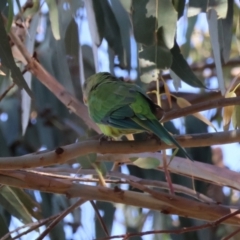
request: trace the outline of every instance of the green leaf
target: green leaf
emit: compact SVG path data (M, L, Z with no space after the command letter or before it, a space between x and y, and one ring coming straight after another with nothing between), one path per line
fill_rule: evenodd
M54 38L57 40L59 40L61 38L60 33L59 19L58 6L56 2L56 0L46 0L47 5L48 4L51 26Z
M6 8L7 0L1 0L0 3L0 12L4 11Z
M13 0L8 0L8 16L7 20L8 19L7 23L7 27L6 28L7 32L9 32L11 28L13 20L14 15L13 8Z
M141 168L148 169L154 169L159 166L159 160L155 158L138 158L136 161L134 158L133 164Z
M170 68L170 67L172 63L172 56L170 52L170 50L165 47L161 46L149 46L151 47L146 47L143 51L139 52L139 58L142 59L148 60L155 63L157 68L161 69L165 69Z
M119 26L115 16L110 6L108 1L106 0L98 1L100 0L93 0L93 3L96 19L98 26L98 31L101 37L103 34L103 36L107 41L110 47L118 57L121 65L124 66L124 52L122 44L122 39Z
M13 189L13 188L6 186L4 186L0 188L0 202L3 207L12 214L20 220L24 222L24 223L28 223L33 222L32 219L32 217L30 213L19 197Z
M85 1L85 6L87 13L87 17L89 26L92 26L89 28L91 35L91 37L93 42L96 46L100 46L103 38L104 32L104 21L102 21L102 14L99 14L102 12L102 8L100 3L99 1L94 4L93 3L94 0L88 0L90 1Z
M158 23L156 31L158 31L161 27L163 34L163 40L165 44L169 49L173 47L174 43L177 21L177 13L174 7L171 2L172 1L166 0L157 0L159 1L153 0L149 0L147 5L146 6L147 12L146 17L150 17L152 16L156 18Z
M112 9L117 21L120 28L120 30L122 42L124 49L124 61L125 59L124 65L126 69L130 70L131 68L131 44L130 40L131 36L131 32L132 32L130 19L127 12L125 10L119 0L111 0L111 3Z
M137 42L142 43L146 45L152 45L154 42L156 19L154 16L146 17L147 12L146 5L148 4L148 0L133 0L132 5L132 19L134 34L135 38Z
M25 207L28 213L33 217L38 220L40 220L42 217L41 212L41 208L39 203L32 199L32 197L27 193L23 190L19 188L10 187L12 191L19 199Z
M219 40L220 46L221 56L225 64L226 63L227 63L229 59L230 55L231 45L232 41L232 37L233 19L233 2L229 0L227 14L226 18L218 20L218 24Z
M179 46L175 43L174 47L170 50L172 54L173 60L171 67L171 70L180 78L185 82L190 85L194 87L206 88L202 82L197 78L189 66L186 60L184 59L182 54L181 54Z
M28 94L32 97L33 96L31 91L24 79L20 70L16 65L12 54L11 48L9 43L7 34L5 29L3 20L1 16L0 17L0 40L1 38L0 45L0 56L2 64L6 66L6 67L10 69L13 80L18 86L25 89Z
M220 90L223 96L225 93L225 85L223 76L221 60L220 53L220 48L218 36L218 29L217 14L215 9L210 9L207 14L207 18L209 27L210 39L213 51L213 55L216 67L217 77Z
M233 113L232 118L232 122L234 129L240 129L240 105L236 105L235 104Z
M90 154L78 157L77 159L77 163L78 161L81 165L81 167L85 169L92 168L92 163L95 163L97 159L97 157L96 153L90 153Z
M216 10L218 18L224 18L222 19L226 18L227 14L228 8L228 0L217 0L213 1L214 0L210 1L209 6L210 6ZM231 3L233 6L233 3L234 2L230 1L229 2L233 2Z
M9 231L6 219L5 220L3 209L4 208L0 207L0 227L1 225L0 230L0 238L1 238L5 235L9 233ZM10 234L9 238L6 239L10 240L12 239L11 235Z
M184 12L185 4L186 0L176 0L172 2L174 3L173 4L175 8L178 13L178 19L179 19L183 16Z
M24 91L22 91L21 94L21 117L22 131L22 135L24 135L26 130L29 123L30 114L31 110L31 99L28 94ZM26 36L25 44L26 48L31 55L33 55L36 33L37 28L39 19L39 14L35 14L37 15L34 15L31 21L30 26L28 30L28 34ZM24 78L30 89L31 87L32 77L32 73L29 71L28 71L24 74Z
M188 17L190 17L194 16L200 13L201 12L206 12L208 4L208 0L200 0L202 1L196 0L189 0L188 15L187 13Z
M121 3L125 10L129 13L131 13L132 1L133 0L120 0Z

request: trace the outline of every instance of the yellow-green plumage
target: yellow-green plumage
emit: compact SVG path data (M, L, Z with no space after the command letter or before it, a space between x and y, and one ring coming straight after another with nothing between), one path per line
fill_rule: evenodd
M191 159L186 151L179 144L158 121L154 113L159 106L155 105L148 96L144 93L140 87L134 84L126 83L108 73L98 73L87 79L83 86L84 102L88 106L89 114L95 123L97 123L100 129L106 136L117 137L128 134L132 134L147 131L154 133L156 135L167 144L174 144L184 152L185 156Z

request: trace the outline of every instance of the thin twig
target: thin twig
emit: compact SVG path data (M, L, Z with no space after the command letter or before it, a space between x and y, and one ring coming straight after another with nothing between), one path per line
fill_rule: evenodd
M95 175L96 173L97 172L93 169L83 169L61 168L55 167L57 168L52 168L34 169L29 171L34 172L37 174L45 175L51 176L57 178L64 178L68 179L72 181L90 182L98 183L99 181L98 179L94 178L80 178L75 176L71 176L61 175L62 174L76 174L76 170L79 170L78 174L82 175L85 174L90 175L88 174ZM144 185L151 187L153 187L163 189L169 189L169 185L166 182L153 180L144 179L114 171L115 172L110 172L106 174L106 177L116 178L120 178L121 179L117 180L107 178L105 179L106 183L123 184L129 184L126 180L122 180L125 179L132 180ZM215 201L208 197L189 188L177 184L173 184L173 187L176 193L177 192L182 193L188 196L190 196L200 201L205 202L209 202L214 203ZM56 175L55 172L59 172ZM50 173L53 172L53 174Z
M128 239L135 236L139 236L140 237L152 234L160 234L164 233L173 234L180 234L188 232L190 232L207 228L214 227L218 226L219 224L232 217L240 213L240 210L238 210L234 212L226 215L213 222L201 225L200 226L186 227L180 229L172 230L158 230L150 231L135 233L129 233L120 235L116 235L99 239L97 240L107 240L117 238L121 238ZM228 237L227 239L223 239L225 240L229 239ZM240 229L237 230L240 231Z
M107 236L109 237L110 236L107 228L102 218L96 205L93 200L90 200L90 202L97 216L101 226L103 229L106 235Z
M0 239L2 240L6 240L9 239L10 235L15 232L21 230L21 229L29 227L30 228L24 231L12 238L13 239L18 239L22 236L27 234L27 233L31 232L36 229L43 225L44 225L56 218L56 217L60 215L59 214L55 214L57 215L54 215L45 219L40 220L37 222L35 222L23 225L9 232L4 236Z
M163 169L165 174L166 182L168 183L169 187L169 189L170 193L174 195L174 190L173 185L172 183L170 174L168 170L168 167L166 155L166 151L164 149L163 154Z
M177 109L167 112L165 114L161 121L162 122L166 122L177 118L182 117L193 114L193 113L200 112L206 110L228 106L235 105L239 104L240 100L240 97L237 97L233 98L221 98L216 100L212 100L198 103L190 106L188 107Z
M225 237L221 240L227 240L232 239L230 238L236 235L236 234L240 232L240 228L238 228L230 234L226 237Z
M42 240L60 221L72 211L76 208L78 207L87 201L88 200L84 199L81 198L72 205L65 210L56 218L54 220L46 229L46 230L42 232L38 238L35 240Z
M15 83L12 83L0 96L0 103L1 101L8 93L15 85Z

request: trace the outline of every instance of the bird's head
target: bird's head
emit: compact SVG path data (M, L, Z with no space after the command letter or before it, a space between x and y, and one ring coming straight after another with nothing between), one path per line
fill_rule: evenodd
M85 81L83 85L83 100L85 105L88 105L88 100L89 96L94 89L102 83L106 82L107 81L114 81L119 80L110 74L111 73L105 72L101 72L96 74L95 74L91 76L87 79Z

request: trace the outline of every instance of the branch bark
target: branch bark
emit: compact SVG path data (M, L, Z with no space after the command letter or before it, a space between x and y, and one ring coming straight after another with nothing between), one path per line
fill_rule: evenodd
M161 122L166 122L177 118L182 117L193 114L193 113L200 112L206 110L208 110L214 108L218 108L227 106L236 105L240 103L240 97L237 97L233 98L222 98L215 100L207 101L192 105L188 107L177 109L167 112L165 114Z
M119 203L131 205L138 207L151 209L159 211L165 214L176 214L181 216L200 219L208 221L213 221L236 210L212 203L204 203L165 193L155 192L151 195L149 194L122 190L118 188L111 189L109 188L98 186L94 186L72 183L67 180L61 180L46 176L30 172L17 170L13 171L9 171L1 171L0 176L0 183L6 185L22 188L31 189L54 193L63 194L70 198L77 197L81 197L87 199L109 202ZM240 214L231 218L226 219L225 223L239 225L240 223Z
M94 152L95 153L105 154L109 153L120 154L143 153L148 152L157 152L157 151L176 147L173 145L168 145L162 142L160 143L154 139L149 141L107 141L103 142L95 141L90 141L80 142L57 148L53 151L49 151L39 152L18 157L4 157L0 158L0 170L7 169L21 169L60 164L64 163L71 159ZM178 136L176 138L179 143L182 147L198 147L209 146L219 144L224 144L236 142L240 142L240 130L233 130L235 131L213 133L197 134ZM194 161L193 166L196 164Z

